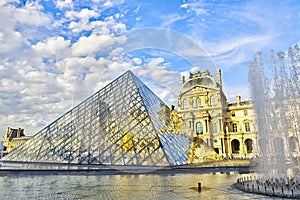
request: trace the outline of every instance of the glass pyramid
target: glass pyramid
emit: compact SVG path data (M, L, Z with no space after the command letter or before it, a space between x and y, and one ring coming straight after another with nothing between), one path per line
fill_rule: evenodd
M167 106L143 83L130 71L127 72L56 120L36 134L28 141L4 158L7 161L27 162L50 163L66 163L84 165L133 165L156 166L163 166L185 164L188 156L189 142L189 138L183 135L170 133L166 131L162 132L159 130L167 130L166 123L163 119L167 119L165 112Z

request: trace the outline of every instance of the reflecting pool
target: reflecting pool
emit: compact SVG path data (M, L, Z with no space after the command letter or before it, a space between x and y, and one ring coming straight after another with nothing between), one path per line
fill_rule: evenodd
M0 176L0 199L7 199L11 200L18 199L93 199L161 199L165 200L172 199L223 199L274 199L272 198L254 194L244 193L234 188L232 185L242 175L225 173L194 174L181 173L183 174L161 174L157 175L153 174L145 175L138 174L132 175L69 175L24 175ZM200 192L198 192L198 183L201 182L202 187Z

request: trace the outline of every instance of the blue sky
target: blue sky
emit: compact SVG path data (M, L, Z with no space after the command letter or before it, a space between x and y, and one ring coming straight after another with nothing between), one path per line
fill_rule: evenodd
M222 69L224 89L229 101L234 101L236 94L241 94L244 101L250 99L248 88L248 68L256 53L263 52L266 58L270 50L284 51L299 42L300 30L300 2L296 0L288 1L277 0L229 1L203 1L155 0L149 1L127 0L51 0L33 1L1 0L0 6L0 135L4 134L7 126L25 128L25 133L31 135L35 133L87 97L107 84L116 77L130 69L168 104L177 104L176 97L179 90L179 76L205 69L199 61L197 66L184 56L188 53L199 52L198 59L204 54L215 64L211 69L218 68ZM140 30L147 35L150 29L155 31L164 30L170 30L173 36L171 43L161 42L152 38L146 38L144 48L136 48L127 53L122 45L132 37L129 33ZM141 35L136 39L145 40ZM188 45L190 41L197 46Z

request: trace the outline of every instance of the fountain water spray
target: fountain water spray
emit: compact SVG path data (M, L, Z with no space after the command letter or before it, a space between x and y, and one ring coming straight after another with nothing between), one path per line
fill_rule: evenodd
M299 48L296 44L295 48L290 48L287 56L281 51L275 56L272 50L267 66L264 65L262 54L258 53L256 57L250 66L249 73L249 79L253 104L256 114L259 150L259 161L257 171L262 172L267 179L274 178L291 178L299 175L300 157L299 138L300 130L300 57Z
M252 99L256 116L256 130L258 134L258 146L256 171L260 178L248 179L243 178L238 180L238 188L248 191L283 197L300 197L299 189L300 187L300 178L299 174L300 168L300 97L300 53L298 45L293 48L289 48L288 53L280 52L276 54L272 50L268 63L265 64L262 53L258 53L256 57L249 67L249 79ZM249 189L251 184L252 189Z

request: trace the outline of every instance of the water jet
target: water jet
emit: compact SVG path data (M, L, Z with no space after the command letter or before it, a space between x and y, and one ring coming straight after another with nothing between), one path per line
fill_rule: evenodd
M249 79L252 99L256 116L256 127L258 134L258 147L257 156L255 159L255 171L259 177L253 178L240 179L236 184L237 188L249 192L257 193L288 198L300 198L300 192L298 188L300 187L300 178L299 174L300 168L300 126L300 54L298 44L294 48L290 48L287 54L280 52L275 55L273 50L267 65L265 65L262 53L258 53L256 57L250 66L249 71ZM247 186L252 185L252 188L244 187L244 181ZM259 186L264 186L264 190L259 190ZM257 185L257 191L253 188Z

